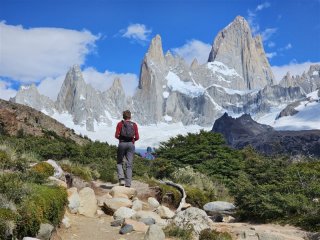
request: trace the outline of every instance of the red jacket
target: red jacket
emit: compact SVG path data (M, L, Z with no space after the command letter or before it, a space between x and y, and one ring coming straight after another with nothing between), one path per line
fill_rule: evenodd
M121 120L117 125L115 134L115 138L119 139L120 138L120 134L122 127L123 124ZM138 128L136 123L133 123L134 131L135 131L135 135L132 141L134 143L139 140L139 135ZM123 120L126 121L131 121L129 120Z

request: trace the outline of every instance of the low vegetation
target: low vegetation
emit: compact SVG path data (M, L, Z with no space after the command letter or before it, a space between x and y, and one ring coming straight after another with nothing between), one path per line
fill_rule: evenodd
M137 155L134 162L134 177L143 180L158 191L158 199L163 203L177 207L181 198L181 193L175 188L160 183L155 179L168 179L183 185L187 193L187 201L193 205L201 208L205 203L216 200L234 201L237 207L237 218L244 221L289 223L313 231L320 231L320 184L320 161L302 159L298 162L292 162L289 158L280 156L266 157L257 153L250 147L239 151L226 146L221 135L202 131L197 134L180 135L161 144L156 153L157 158L151 161L143 159ZM41 161L51 159L57 160L64 170L87 181L99 178L113 183L117 182L116 171L116 147L96 141L81 146L70 140L65 139L47 131L43 137L25 136L11 137L0 134L0 236L12 235L19 238L26 235L33 236L37 233L41 222L46 222L56 225L61 221L67 197L65 192L62 188L46 185L47 176L52 175L54 169ZM167 235L183 239L188 239L188 229L183 230L172 227L166 230ZM227 235L206 231L201 234L201 239L229 239ZM31 163L37 163L31 167Z

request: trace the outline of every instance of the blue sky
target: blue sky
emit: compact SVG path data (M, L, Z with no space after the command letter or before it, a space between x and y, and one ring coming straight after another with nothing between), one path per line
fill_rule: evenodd
M84 72L86 81L91 83L97 89L104 90L109 87L114 77L120 76L131 94L136 86L142 59L148 48L150 40L157 34L161 34L164 51L169 50L184 57L189 63L194 56L204 62L210 52L210 46L218 32L231 22L238 15L245 17L249 22L252 28L253 34L263 34L265 50L276 75L282 75L288 70L294 73L299 73L308 67L312 63L320 62L320 0L284 0L280 1L236 0L212 1L200 0L157 0L63 0L0 0L0 97L6 99L13 95L21 84L36 83L40 92L54 99L59 89L68 68L74 64L80 64Z

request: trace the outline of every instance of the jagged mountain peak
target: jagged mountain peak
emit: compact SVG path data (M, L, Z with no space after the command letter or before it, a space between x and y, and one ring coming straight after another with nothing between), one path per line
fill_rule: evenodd
M158 33L151 41L148 51L146 55L149 59L161 64L164 64L165 62L163 50L162 45L161 37Z
M253 37L248 23L242 16L237 16L233 22L219 32L214 40L211 51L209 55L208 62L212 62L216 61L221 62L230 68L232 68L244 79L237 89L245 90L260 89L267 85L273 84L274 78L270 65L266 57L261 36L257 36Z

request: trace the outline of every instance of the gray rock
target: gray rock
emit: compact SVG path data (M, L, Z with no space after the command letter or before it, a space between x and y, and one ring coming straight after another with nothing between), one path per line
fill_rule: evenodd
M155 198L151 197L149 197L148 200L149 205L153 208L156 208L160 206L160 204Z
M144 240L163 240L165 239L165 235L162 229L157 225L150 225L148 230L144 238Z
M121 208L117 209L113 215L113 218L116 220L121 219L130 218L137 213L133 210L127 207L119 207Z
M124 219L119 219L112 221L110 225L114 227L117 227L122 225L124 221Z
M207 215L205 211L194 207L191 207L187 209L176 214L176 215L173 219L173 224L181 228L186 229L191 225L193 226L194 233L198 236L202 230L209 228L211 228L212 222Z
M138 221L145 223L147 225L151 225L156 223L155 219L151 218L142 218Z
M235 209L236 208L234 204L232 203L221 201L213 201L215 202L210 202L204 205L203 208L206 212L212 214L216 213L220 213L233 212Z
M94 190L88 187L84 188L79 191L80 202L80 205L78 209L79 214L81 214L85 216L91 217L95 216L97 209L98 209L97 202L95 195Z
M133 226L128 224L127 224L121 228L119 232L121 234L125 234L129 233L133 231Z
M39 231L36 237L37 238L41 239L42 240L49 240L51 236L52 232L54 228L52 225L45 223L47 224L41 224L40 227Z

